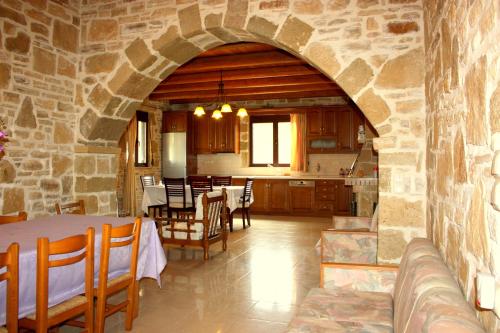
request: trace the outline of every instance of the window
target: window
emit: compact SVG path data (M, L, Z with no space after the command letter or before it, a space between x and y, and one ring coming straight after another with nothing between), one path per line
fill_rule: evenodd
M135 166L148 166L149 156L149 143L148 136L149 126L148 112L137 111L136 115L137 121L137 136L135 148Z
M290 117L288 116L252 116L250 119L250 150L251 166L266 166L270 165L277 166L289 166L291 155L291 132Z

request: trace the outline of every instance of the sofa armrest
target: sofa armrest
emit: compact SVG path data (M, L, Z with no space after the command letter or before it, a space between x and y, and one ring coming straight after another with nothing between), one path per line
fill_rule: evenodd
M371 217L346 216L333 216L332 225L333 223L333 229L351 230L352 229L369 229L371 225L372 219Z
M325 288L350 288L354 290L363 291L384 292L393 293L395 283L399 267L391 265L352 264L340 263L321 263L320 287Z
M321 248L320 253L322 262L349 263L376 263L377 249L377 232L361 231L339 230L324 230L321 234Z

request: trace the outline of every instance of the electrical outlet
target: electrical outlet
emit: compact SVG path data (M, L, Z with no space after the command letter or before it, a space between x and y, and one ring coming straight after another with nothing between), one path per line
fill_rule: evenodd
M500 317L500 282L496 281L495 303L493 311L498 315L496 316Z

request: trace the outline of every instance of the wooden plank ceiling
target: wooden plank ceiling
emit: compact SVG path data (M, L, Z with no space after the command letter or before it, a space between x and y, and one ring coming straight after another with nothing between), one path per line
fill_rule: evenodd
M256 43L237 43L220 46L205 52L180 67L156 87L149 97L152 100L168 101L172 104L197 103L213 102L217 97L218 85L222 73L225 95L228 101L236 101L274 99L287 99L314 97L346 96L345 92L334 82L302 60L284 51L269 45Z

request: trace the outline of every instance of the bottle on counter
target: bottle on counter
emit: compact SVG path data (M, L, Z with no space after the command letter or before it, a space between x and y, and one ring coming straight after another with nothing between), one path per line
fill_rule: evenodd
M378 178L378 166L375 166L373 169L373 176L374 178Z

